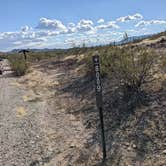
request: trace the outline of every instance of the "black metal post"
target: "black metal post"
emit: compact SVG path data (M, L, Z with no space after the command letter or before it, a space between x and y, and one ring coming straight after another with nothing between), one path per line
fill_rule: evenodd
M24 56L24 60L26 61L27 59L26 52L23 52Z
M101 129L101 137L102 141L103 155L103 162L105 162L106 156L106 145L105 138L104 127L103 112L103 107L102 92L102 88L100 74L100 66L99 57L100 56L97 55L93 56L94 69L95 73L95 81L96 97L96 103L97 107L99 110L100 121Z
M99 111L100 118L101 130L102 143L103 149L103 161L105 161L106 157L106 147L105 138L104 127L103 114L103 108L101 107L100 106Z

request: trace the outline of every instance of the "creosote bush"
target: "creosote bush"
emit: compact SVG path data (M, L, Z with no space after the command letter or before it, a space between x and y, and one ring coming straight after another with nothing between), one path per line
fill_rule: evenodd
M124 46L122 47L116 46L112 47L106 47L102 49L99 49L98 54L100 55L101 67L101 76L110 78L110 81L114 81L115 85L119 88L123 95L123 102L127 103L131 106L135 106L136 104L144 102L146 97L145 92L143 87L149 82L153 81L153 65L156 58L156 56L152 49L138 46ZM89 53L88 55L87 53L86 60L87 68L89 68L89 71L93 71L93 67L92 58L93 53Z
M122 90L123 94L123 101L128 104L128 109L126 110L129 110L129 108L133 108L137 105L141 104L146 103L146 94L143 88L146 84L147 83L152 81L153 79L153 65L156 57L154 53L151 49L140 47L135 47L127 46L129 47L117 48L112 48L112 50L102 56L101 57L101 66L102 72L107 74L110 78L113 78L119 88Z
M22 56L18 55L12 55L10 56L9 56L8 60L9 60L12 70L13 70L15 75L17 76L21 76L25 74L28 68L28 64L27 63Z
M102 73L106 73L108 76L113 77L117 80L117 84L126 88L131 91L140 91L142 87L142 85L152 80L152 73L153 63L155 59L155 55L152 50L146 48L138 47L126 47L120 48L116 47L118 48L112 48L107 54L103 54L101 57L101 65Z

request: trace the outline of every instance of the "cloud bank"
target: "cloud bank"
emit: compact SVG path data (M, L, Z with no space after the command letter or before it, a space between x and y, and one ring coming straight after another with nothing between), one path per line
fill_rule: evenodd
M38 22L35 27L33 27L26 25L21 27L20 30L12 32L0 32L0 50L4 51L8 51L12 49L19 48L65 48L69 47L78 46L84 43L88 46L93 45L103 44L107 44L113 41L121 40L124 32L128 32L132 36L151 33L155 33L154 32L152 27L157 25L159 31L165 30L166 26L166 20L144 20L144 18L141 14L137 13L136 14L120 17L114 20L105 20L102 18L98 19L96 22L89 19L82 19L76 23L71 22L64 24L61 20L45 18L45 17L40 18Z
M152 25L165 25L166 27L166 21L162 20L156 20L144 21L144 20L139 22L134 26L137 27L145 26Z

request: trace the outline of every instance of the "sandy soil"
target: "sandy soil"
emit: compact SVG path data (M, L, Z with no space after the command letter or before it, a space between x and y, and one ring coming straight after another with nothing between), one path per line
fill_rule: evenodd
M7 166L41 166L39 165L56 166L93 165L101 159L101 150L98 144L93 144L93 130L84 128L83 121L80 115L76 116L69 112L74 109L79 109L81 102L85 102L67 92L59 93L58 89L63 87L64 80L73 79L74 75L69 72L65 73L65 69L61 70L58 68L51 69L49 73L46 70L42 71L42 64L34 66L26 76L19 78L13 77L11 72L5 72L0 78L0 88L1 86L0 95L0 142L1 146L0 151L0 165ZM9 68L8 62L6 60L2 62L3 68Z

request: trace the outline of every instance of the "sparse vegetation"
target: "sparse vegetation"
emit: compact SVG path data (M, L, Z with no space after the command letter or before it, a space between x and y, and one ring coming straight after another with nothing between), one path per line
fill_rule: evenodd
M156 55L153 51L152 49L148 49L143 47L133 47L129 46L125 47L121 47L115 46L117 47L107 47L99 49L98 54L100 55L101 63L101 76L104 77L108 77L110 81L110 82L114 82L119 89L123 95L122 99L125 100L122 102L128 103L129 107L136 107L138 104L145 103L146 94L144 90L144 86L148 83L153 81L153 66L155 61ZM88 73L94 70L91 68L93 67L92 60L93 51L87 54L86 59L86 64L88 69ZM121 100L119 95L117 100Z
M162 57L161 66L163 71L166 72L166 60L165 56Z
M106 73L111 77L115 77L120 86L123 86L130 89L131 90L135 91L139 91L144 83L150 81L151 77L151 71L155 56L153 52L150 49L137 47L135 48L127 47L125 48L116 48L114 49L106 55L101 56L102 66L102 71Z
M22 56L14 55L10 56L8 56L8 57L12 70L14 70L14 73L16 76L20 76L24 75L27 71L28 67L28 63L26 62Z
M151 80L152 69L154 60L155 60L155 56L154 52L150 49L145 48L141 47L122 47L124 48L116 47L110 47L110 48L103 50L99 50L99 54L101 59L101 72L102 76L106 75L117 80L117 84L124 87L134 91L139 91L142 87L143 84ZM92 52L87 55L87 66L92 67L91 57L92 53Z
M154 35L149 38L150 40L154 40L160 38L158 37L166 36L166 31L162 32L161 32Z

